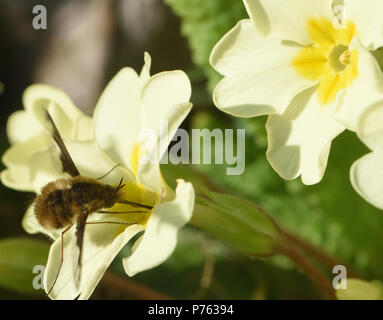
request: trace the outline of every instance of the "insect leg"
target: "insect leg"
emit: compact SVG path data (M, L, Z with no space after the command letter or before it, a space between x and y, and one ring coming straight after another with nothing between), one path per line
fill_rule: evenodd
M87 209L83 207L82 212L82 214L78 217L76 227L76 243L78 252L77 267L79 268L73 269L77 271L75 274L76 275L75 279L77 284L79 285L81 281L81 268L82 262L83 244L85 229L86 221L89 214Z
M138 203L126 200L119 200L115 202L117 203L124 204L128 204L134 207L138 207L142 208L153 209L153 207L151 206Z
M58 278L63 262L64 244L64 235L68 230L69 232L70 228L74 225L72 225L67 228L61 233L61 259L59 268L52 286L49 291L48 291L46 295L49 295L54 287Z
M88 222L85 224L112 224L127 225L133 225L137 223L131 223L115 222L107 221L103 221L101 222Z
M147 213L150 211L141 211L143 210L139 211L108 211L100 210L102 211L97 211L97 213L104 214L120 214L137 213Z

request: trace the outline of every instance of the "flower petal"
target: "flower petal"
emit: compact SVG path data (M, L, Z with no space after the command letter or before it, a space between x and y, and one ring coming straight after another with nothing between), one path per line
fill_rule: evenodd
M104 91L99 100L95 109L94 116L95 137L100 146L116 163L120 163L126 167L131 169L130 164L130 156L135 145L137 135L141 125L141 108L140 104L141 98L142 84L136 72L130 68L124 68L113 78Z
M359 194L364 199L378 208L383 210L383 199L382 195L383 185L383 151L379 150L368 154L355 162L352 166L350 170L350 174L351 182L354 188Z
M168 200L174 198L174 192L168 185L164 179L160 170L160 167L158 163L157 164L148 162L140 162L138 169L137 181L150 191L156 194L161 194L165 197L164 199Z
M137 169L135 173L137 181L156 194L161 190L169 195L173 193L171 189L167 185L162 176L160 171L159 164L161 159L177 129L190 111L192 104L184 102L167 107L167 111L165 104L163 108L164 113L156 117L157 121L151 120L146 122L145 127L140 133L138 139L140 143L140 148L136 151L142 155L136 159L137 164L136 167ZM145 134L147 128L151 131Z
M55 153L53 148L47 146L47 139L41 134L25 142L16 145L7 150L3 157L2 161L8 168L1 173L1 181L7 186L14 189L22 191L31 191L39 193L41 190L47 183L57 179L66 177L62 170L61 160L59 160L59 153Z
M14 189L22 191L34 191L32 170L28 164L32 156L37 152L45 148L47 144L46 139L43 134L39 134L25 141L15 145L9 148L2 157L2 161L7 168L1 174L1 181L7 186Z
M383 101L381 96L381 99L365 111L360 118L357 128L357 133L360 138L370 149L375 150L383 150L383 126L382 122L383 116Z
M107 224L100 224L94 225L88 224L85 229L83 251L83 262L81 270L81 283L77 287L73 277L73 257L70 249L75 245L75 229L73 226L64 236L64 257L62 266L57 281L52 290L49 297L53 299L75 299L78 295L80 300L89 298L109 266L118 253L131 238L139 232L143 230L143 226L135 225L129 226L120 234L121 225ZM50 250L44 278L45 291L47 292L51 289L59 269L61 257L61 246L62 248L61 236L53 244Z
M143 90L142 107L143 112L142 127L144 129L152 129L159 137L161 134L161 122L165 123L169 128L169 135L166 131L164 138L169 143L175 132L175 131L186 117L192 106L189 102L191 95L191 84L187 75L182 71L176 70L157 74L150 78ZM161 153L166 150L160 150ZM167 145L163 144L166 149Z
M90 117L84 115L71 101L62 91L45 85L32 85L25 90L23 97L26 110L17 111L10 116L7 123L7 133L11 143L14 144L22 142L46 130L47 126L47 121L43 111L48 110L55 122L61 135L65 138L84 140L91 139L93 134L91 131L92 121Z
M152 191L156 193L161 189L169 189L162 178L159 169L159 163L170 142L176 131L191 110L192 106L189 102L191 95L191 87L190 80L184 72L180 71L161 72L152 77L148 82L143 91L142 109L143 111L142 128L137 138L137 142L140 143L138 152L142 155L136 159L138 161L136 175L137 181Z
M149 53L145 51L144 56L144 65L141 71L140 76L141 81L143 86L145 85L148 80L149 82L150 77L151 61L151 57Z
M94 178L96 179L106 174L113 168L113 170L102 179L102 182L111 185L117 185L122 177L124 182L134 181L134 177L130 171L121 166L114 168L116 164L98 145L96 141L71 141L67 140L65 143L70 154L81 175Z
M37 194L40 193L42 188L48 183L60 178L68 178L68 175L62 171L61 161L57 159L51 149L52 148L47 148L35 153L30 159L27 165L29 169L29 175L32 181L34 190Z
M16 168L16 172L19 171L16 174L16 179L13 170L6 169L2 171L0 175L2 183L9 188L20 191L33 192L34 190L33 183L25 178L23 179L17 179L22 176L22 174L21 170L18 170L20 168Z
M41 148L41 151L36 151L31 155L27 161L18 166L13 161L11 165L5 162L10 169L1 174L3 183L11 187L20 189L26 186L30 187L27 191L32 191L39 193L46 184L60 178L67 178L70 176L63 173L61 161L58 156L61 155L50 148ZM112 160L100 149L95 141L76 141L64 140L67 148L77 168L82 175L96 179L104 175L113 168L115 169L102 179L102 182L111 185L117 185L122 177L125 182L134 181L134 177L130 171L121 166L114 168L117 164ZM21 147L22 152L22 145L16 145Z
M361 119L366 112L366 110L372 109L379 106L383 104L383 94L378 92L368 85L357 79L354 84L344 92L340 93L339 98L339 108L336 114L336 119L341 123L348 129L352 131L357 131Z
M35 201L29 207L26 212L22 220L22 226L25 231L30 234L33 234L42 233L48 236L52 239L54 240L58 238L59 237L61 233L57 230L48 230L42 227L38 221L34 212Z
M32 117L32 115L24 110L13 112L7 121L7 133L9 140L12 145L23 142L27 140L41 132L42 128L40 124Z
M359 34L360 38L362 42L365 47L371 50L375 50L383 45L383 22L382 18L383 14L383 2L380 0L344 0L345 12L347 19L352 21L356 24Z
M47 109L52 103L57 106L59 110L66 115L67 119L75 119L83 114L73 103L69 97L62 91L53 87L46 85L38 84L29 86L24 92L23 97L23 103L26 110L32 114L34 114L36 119L41 120L44 126L46 120L45 116L41 114L41 109ZM64 133L60 131L63 136ZM52 117L56 120L53 116Z
M31 205L30 205L25 214L22 220L22 226L25 231L30 234L36 234L43 231L44 230L39 224L35 218L34 209L34 203Z
M315 85L317 81L309 80L302 77L294 70L292 62L302 48L282 43L279 39L266 38L256 29L250 20L242 20L228 33L219 41L213 50L210 59L211 66L226 77L218 85L215 90L213 96L215 104L223 111L236 116L247 117L252 117L266 114L283 113L293 98L300 92Z
M383 100L383 75L377 62L374 56L361 45L357 39L354 39L350 46L358 50L359 61L358 70L359 76L349 87L341 91L338 96L338 109L335 117L350 130L356 131L361 117L366 110L382 104Z
M329 153L332 140L344 130L344 127L337 122L334 118L334 106L329 105L323 106L319 100L315 87L305 91L296 97L283 115L279 116L276 115L270 116L266 124L269 144L267 152L267 158L274 169L285 179L293 179L301 175L303 183L309 185L317 183L322 179L327 163Z
M336 290L336 296L338 300L383 300L383 288L382 284L378 281L367 281L360 279L355 278L347 279L347 289L342 289Z
M282 40L290 40L305 45L312 44L311 40L307 32L306 23L309 19L317 17L327 19L331 21L335 20L332 8L332 0L282 0L243 0L249 15L260 30Z
M5 185L18 190L39 192L39 189L34 189L36 184L33 180L36 169L31 161L34 154L45 150L53 141L53 139L49 139L47 133L50 129L43 111L48 110L55 122L62 137L68 139L89 140L92 136L92 119L84 114L74 106L70 107L71 103L67 96L61 97L62 92L49 87L36 85L28 88L24 96L27 110L15 112L9 119L7 125L7 132L13 146L6 151L2 159L7 168L1 175L1 179ZM44 168L42 163L37 162L38 168ZM49 98L55 99L63 104L58 104ZM47 164L48 157L44 157L44 164Z
M182 180L178 180L178 185L176 191L176 198L172 201L159 204L154 208L151 216L147 224L144 234L140 240L139 244L135 246L135 250L130 257L123 259L123 264L126 272L130 277L137 273L157 266L166 260L172 253L176 245L178 230L186 224L190 219L192 215L194 204L194 191L191 183L186 183Z
M74 125L74 135L73 139L83 141L95 139L94 138L93 120L90 116L83 115L76 118Z

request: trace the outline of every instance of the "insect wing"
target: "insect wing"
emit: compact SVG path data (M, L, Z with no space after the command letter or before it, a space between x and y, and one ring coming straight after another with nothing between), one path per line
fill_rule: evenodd
M72 260L73 266L73 275L75 284L77 288L80 284L81 280L82 258L83 250L83 244L85 228L88 215L89 214L83 214L79 216L77 220L76 231L75 236L76 234L76 244L74 249L73 247L73 256Z
M60 150L60 154L59 157L61 161L63 171L69 173L72 177L79 176L80 174L71 157L59 132L52 118L48 112L47 110L46 114L52 130L52 136L57 145Z

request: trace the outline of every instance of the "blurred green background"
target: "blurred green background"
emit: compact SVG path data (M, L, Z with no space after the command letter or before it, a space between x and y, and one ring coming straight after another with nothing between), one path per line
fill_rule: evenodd
M340 259L366 279L383 279L383 214L365 202L353 191L348 178L350 165L368 151L352 133L345 133L334 141L328 167L323 181L315 186L305 186L299 181L285 182L273 171L265 157L267 142L263 118L245 120L231 117L217 110L212 103L210 93L220 77L209 67L208 59L212 46L240 19L247 17L241 0L39 0L0 0L0 79L3 91L0 97L1 126L0 145L1 155L9 147L5 130L7 117L13 112L22 108L21 95L27 86L36 82L50 84L64 90L84 112L91 114L97 100L105 85L122 67L130 66L139 71L143 64L143 52L148 51L152 57L152 74L166 70L181 69L188 73L193 85L193 110L182 126L187 129L198 128L246 128L246 170L242 176L226 176L224 165L196 165L192 167L163 165L162 169L169 184L174 185L175 179L180 177L193 182L198 194L202 186L245 197L264 207L285 228ZM178 246L172 257L161 266L128 279L122 270L121 259L127 249L122 251L110 268L113 274L103 280L92 296L96 299L130 299L147 298L154 294L186 299L314 299L319 297L311 282L283 257L258 260L250 259L217 240L189 225L180 232ZM32 289L32 266L45 263L49 242L44 236L29 236L23 230L20 223L26 209L33 199L33 195L14 191L0 185L0 299L46 299L42 291ZM48 30L34 30L32 26L32 8L38 4L46 6L48 14ZM325 270L329 279L332 271Z

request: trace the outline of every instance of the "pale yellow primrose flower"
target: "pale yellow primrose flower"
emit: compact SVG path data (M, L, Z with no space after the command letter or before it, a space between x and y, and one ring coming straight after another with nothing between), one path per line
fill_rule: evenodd
M225 77L217 86L214 92L214 102L222 110L235 116L246 117L269 115L266 127L268 135L268 143L267 158L274 169L285 179L294 179L300 176L305 184L316 184L322 179L327 163L332 140L346 129L355 131L359 117L363 110L380 100L383 89L383 78L379 65L370 52L383 45L383 2L379 0L344 0L343 15L335 17L332 0L243 0L250 18L241 21L218 42L211 53L210 64Z
M340 289L336 290L336 295L338 300L383 300L383 287L381 283L377 281L365 281L365 280L350 278L352 279L347 279L347 289Z
M48 107L55 119L59 119L58 125L60 132L64 139L77 140L87 140L92 138L92 122L91 118L83 114L72 102L66 94L59 90L46 85L32 85L26 89L23 95L23 102L25 110L17 111L10 116L7 123L7 133L11 146L3 155L2 160L7 169L1 172L1 179L4 184L9 187L18 190L31 192L38 189L39 185L37 175L44 174L41 172L36 172L36 161L35 154L45 148L47 143L46 134L43 129L45 120L41 118L40 109ZM39 164L42 168L45 165ZM50 161L50 159L44 159Z
M372 151L354 163L351 168L350 173L351 182L355 190L367 201L378 208L383 210L383 199L382 195L383 187L383 98L380 102L366 110L363 114L358 124L358 128L357 132L359 137Z
M167 121L171 134L162 137L166 142L158 146L159 155L165 150L174 132L188 114L192 106L190 102L191 90L190 81L183 71L163 72L150 77L150 56L146 53L144 66L140 75L130 68L123 68L111 81L97 103L93 119L85 116L77 109L66 95L60 91L46 86L33 86L26 90L24 97L25 111L18 111L10 117L8 124L8 133L12 146L2 158L7 168L1 173L2 182L11 188L39 193L45 184L58 178L65 177L52 163L50 152L44 138L42 110L48 109L54 120L77 167L82 175L97 178L102 176L117 164L121 165L103 179L103 183L117 186L122 177L124 180L125 200L143 203L154 207L146 214L139 213L122 215L93 214L88 218L88 222L114 221L133 225L99 224L87 225L85 230L81 282L78 287L74 283L72 266L73 258L69 249L75 240L75 226L65 234L64 262L58 279L49 297L56 299L73 299L79 295L79 299L88 299L108 267L123 246L136 235L143 232L133 246L131 255L122 260L126 273L130 276L159 265L169 257L175 248L178 230L188 222L192 214L194 203L194 191L192 185L179 179L175 193L162 178L158 163L142 161L142 155L150 151L145 149L147 145L140 144L140 132L144 129L150 129L159 137L159 121ZM45 290L49 291L57 274L61 256L61 232L49 234L55 240L51 247L44 277ZM32 204L23 220L24 229L30 233L42 232L48 234L39 224L34 217ZM110 211L132 211L132 206L117 204Z

